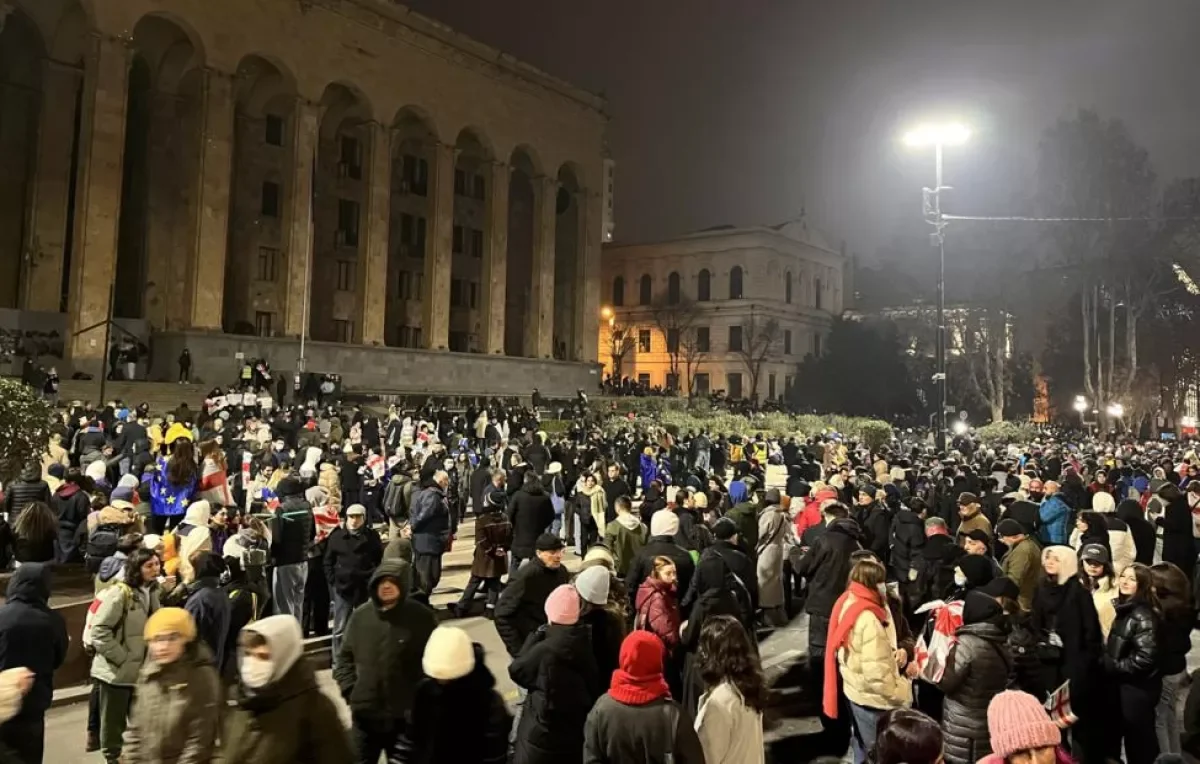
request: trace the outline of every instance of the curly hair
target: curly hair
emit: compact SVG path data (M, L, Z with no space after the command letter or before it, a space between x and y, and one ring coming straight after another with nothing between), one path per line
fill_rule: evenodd
M701 677L706 687L711 689L724 682L729 682L739 691L746 705L760 713L765 708L768 694L756 649L744 627L736 618L726 615L714 615L704 622L699 639L698 658Z

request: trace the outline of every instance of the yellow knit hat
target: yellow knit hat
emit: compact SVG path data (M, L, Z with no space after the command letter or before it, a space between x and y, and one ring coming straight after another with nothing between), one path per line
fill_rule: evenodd
M177 422L167 430L165 437L165 442L168 446L180 439L192 440L192 431L181 423Z
M195 641L196 635L196 627L192 617L187 611L181 608L165 607L158 610L147 619L144 631L144 640L149 641L160 635L173 633L181 636L187 642Z

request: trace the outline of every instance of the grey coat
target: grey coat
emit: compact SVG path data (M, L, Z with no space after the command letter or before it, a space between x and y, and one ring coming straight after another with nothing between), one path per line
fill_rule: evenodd
M91 668L91 676L108 684L131 687L137 684L139 674L146 655L146 646L143 634L147 619L160 607L157 585L135 589L122 582L103 591L99 596L100 604L92 619L91 640L95 653Z
M778 506L767 506L758 516L757 576L758 584L759 606L764 609L782 607L784 603L783 564L791 538L790 520L787 511Z

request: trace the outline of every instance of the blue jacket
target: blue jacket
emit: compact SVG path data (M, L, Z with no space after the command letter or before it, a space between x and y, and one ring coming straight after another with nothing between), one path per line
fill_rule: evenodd
M642 488L643 494L649 487L651 482L658 478L658 472L657 465L654 458L643 453L640 457L640 470L642 482Z
M449 509L442 489L436 485L431 485L413 496L410 518L410 526L413 534L412 538L413 552L420 554L443 554L451 531Z
M1068 543L1070 535L1070 522L1072 510L1059 495L1055 494L1045 499L1039 508L1039 516L1041 523L1039 536L1043 543L1049 545L1063 545Z

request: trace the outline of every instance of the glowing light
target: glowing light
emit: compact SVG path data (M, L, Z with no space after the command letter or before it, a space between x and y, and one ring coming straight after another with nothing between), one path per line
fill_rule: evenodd
M961 123L954 122L943 124L927 124L921 125L905 134L903 139L906 145L913 147L920 147L934 145L941 145L946 146L963 144L969 139L971 134L969 129Z
M953 423L952 428L954 434L959 435L965 434L969 428L967 423L962 420L958 420Z
M1123 405L1119 403L1110 403L1106 409L1108 415L1115 418L1122 418L1125 412Z
M1089 404L1084 395L1077 395L1073 405L1076 411L1082 414L1084 412L1089 408Z

